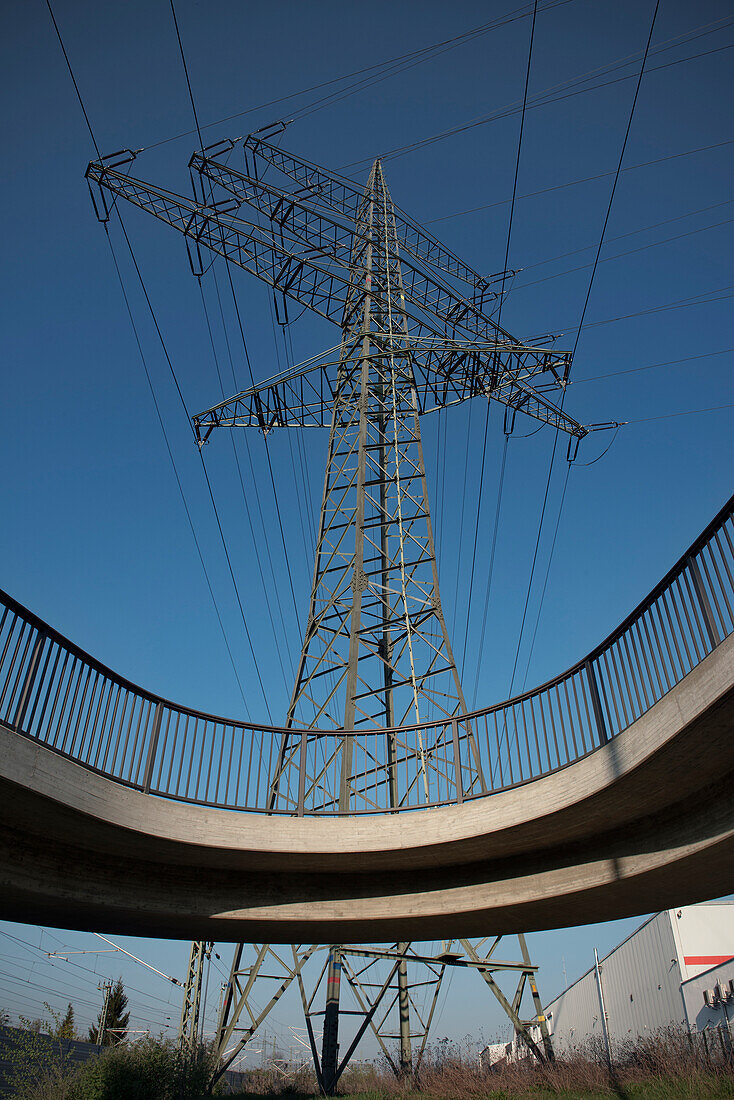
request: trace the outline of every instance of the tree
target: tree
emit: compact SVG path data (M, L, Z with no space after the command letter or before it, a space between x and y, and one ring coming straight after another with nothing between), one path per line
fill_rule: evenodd
M73 1005L69 1002L63 1019L59 1014L54 1013L55 1025L52 1034L55 1038L72 1040L77 1038Z
M101 1040L101 1045L113 1045L122 1041L126 1036L130 1014L127 1010L128 1000L121 976L116 982L109 994L104 1031ZM93 1043L100 1043L99 1033L105 1014L104 1004L95 1025L89 1029L89 1041Z

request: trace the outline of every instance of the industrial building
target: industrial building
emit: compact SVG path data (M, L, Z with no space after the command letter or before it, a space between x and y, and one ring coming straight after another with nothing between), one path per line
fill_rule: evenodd
M698 1031L723 1023L734 1013L734 901L719 901L667 910L655 914L603 958L591 960L594 965L545 1007L555 1051L562 1054L594 1037L605 1042L605 1026L611 1047L674 1024Z

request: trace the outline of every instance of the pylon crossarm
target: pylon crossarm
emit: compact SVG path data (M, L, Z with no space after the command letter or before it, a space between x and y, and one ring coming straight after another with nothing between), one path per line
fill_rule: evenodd
M346 178L287 152L251 134L243 143L247 167L251 167L253 175L257 173L257 159L276 168L298 185L298 193L307 197L313 204L355 219L365 190ZM496 300L498 293L497 285L503 278L502 272L487 277L479 274L402 210L394 206L396 234L401 249L437 269L460 279L472 288L473 296L478 303Z
M288 237L290 251L297 255L304 246L312 250L314 240L318 241L317 250L322 263L335 263L338 268L349 269L355 237L364 236L365 230L360 224L358 214L346 214L341 210L319 208L305 195L283 190L253 175L241 172L215 159L195 152L189 165L201 176L201 201L206 205L208 197L204 181L220 187L237 202L237 213L243 204L249 205L266 218L279 237ZM435 312L461 314L465 320L461 322L480 332L504 333L484 311L476 299L451 286L434 270L427 272L423 265L432 266L430 261L395 236L394 249L400 249L400 259L403 271L403 291L410 302ZM471 287L479 280L484 284L484 299L494 302L499 296L476 274ZM436 254L442 247L435 242Z
M194 416L192 420L200 442L206 441L214 427L256 427L265 432L277 427L326 427L330 422L338 389L338 360L293 368L274 379L243 391ZM415 387L419 410L423 414L460 403L472 397L481 395L498 401L509 408L523 413L581 440L589 430L576 421L536 388L519 376L521 372L496 376L490 358L483 358L484 353L495 356L504 353L495 345L471 344L475 371L463 378L447 365L444 377L439 373L443 369L437 361L429 373L420 358L425 353L417 341L415 355L412 350L399 352L409 357L415 376ZM507 353L516 358L526 353L533 358L554 353L519 346ZM377 350L369 359L376 362L382 353ZM435 342L428 355L437 355ZM457 351L453 342L448 346L454 355Z
M186 238L193 273L202 274L206 267L201 248L221 256L257 276L262 281L325 318L342 325L349 302L354 266L329 267L329 259L317 247L299 255L278 233L234 216L225 206L198 203L120 172L98 160L87 166L87 179L99 187L98 216L108 221L110 208L105 192L124 198L179 231ZM567 374L571 359L567 353L529 347L500 329L468 302L410 269L408 275L386 292L395 298L393 310L407 319L402 337L440 339L447 324L460 337L462 328L478 338L475 352L467 348L463 357L452 349L438 353L434 347L424 352L418 342L411 350L411 364L419 393L419 411L425 411L429 405L454 403L487 389L486 377L507 382L550 372L558 381ZM316 423L327 424L333 392L318 407ZM301 403L275 402L277 414L283 408L299 409ZM378 271L373 287L375 293L385 293ZM437 396L444 385L448 388L443 402ZM313 416L313 395L309 394L308 409ZM262 427L257 414L252 422ZM357 305L352 288L352 305Z

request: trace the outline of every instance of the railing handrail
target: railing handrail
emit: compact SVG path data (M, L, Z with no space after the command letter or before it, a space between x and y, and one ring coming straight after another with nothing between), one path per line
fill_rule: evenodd
M398 729L404 732L433 728L453 721L463 723L509 708L548 690L582 670L587 663L595 661L632 626L683 571L688 563L708 542L734 511L734 495L732 495L712 520L657 584L610 634L585 656L559 674L529 690L502 701L461 714L397 727L382 727L354 732L356 737L361 734L388 733ZM286 727L263 723L254 723L201 711L159 695L127 679L83 649L0 588L0 603L23 619L39 632L59 645L120 687L135 694L155 706L160 706L187 716L240 729L275 734L300 732L302 727ZM344 731L338 728L328 729L308 727L308 737L341 735Z

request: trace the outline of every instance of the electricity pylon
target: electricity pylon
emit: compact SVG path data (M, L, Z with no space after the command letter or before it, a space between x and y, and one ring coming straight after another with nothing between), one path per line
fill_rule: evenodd
M287 299L299 302L341 327L340 347L236 395L193 418L201 446L217 427L331 427L309 612L269 802L272 812L346 814L432 801L454 774L450 725L440 721L467 711L441 604L420 427L420 415L475 397L494 399L568 434L573 447L588 432L546 395L567 383L571 355L548 346L521 343L496 324L490 313L499 300L498 280L481 277L393 204L378 159L363 189L254 135L244 140L245 165L239 170L218 158L236 148L230 141L192 156L193 201L130 176L131 153L90 163L87 174L99 218L110 218L109 195L125 198L184 234L194 275L203 275L207 250L251 272L273 289L279 318L287 323ZM445 943L439 955L425 956L405 941L384 949L332 944L312 996L305 989L302 967L315 948L292 948L292 960L261 944L253 966L242 967L243 944L236 951L218 1027L223 1066L231 1062L264 1016L249 1008L251 990L270 959L278 987L267 1010L295 980L300 990L320 1088L330 1095L359 1038L369 1027L387 1054L385 1008L399 1010L400 1073L413 1069L411 1039L418 1038L421 1058L446 965L478 969L528 1048L540 1059L553 1055L525 937L518 936L520 958L508 962L495 955L500 939ZM362 1021L346 1055L339 1060L341 973L355 994ZM478 753L470 736L458 780L463 798L488 792ZM421 1013L412 994L408 965L428 968L429 1007ZM327 980L321 1057L312 1025L315 992ZM502 993L496 976L510 972L520 976L511 998ZM433 721L416 745L401 732L406 726ZM531 992L532 1016L520 1018L524 990ZM369 967L386 965L388 977L370 980ZM385 748L387 767L378 764L378 743ZM371 961L358 967L349 963L358 956ZM530 1032L537 1025L541 1043Z
M214 943L205 941L193 941L191 947L187 975L184 991L178 1037L179 1048L184 1052L195 1050L200 1037L200 1021L202 989L205 963L209 963Z

